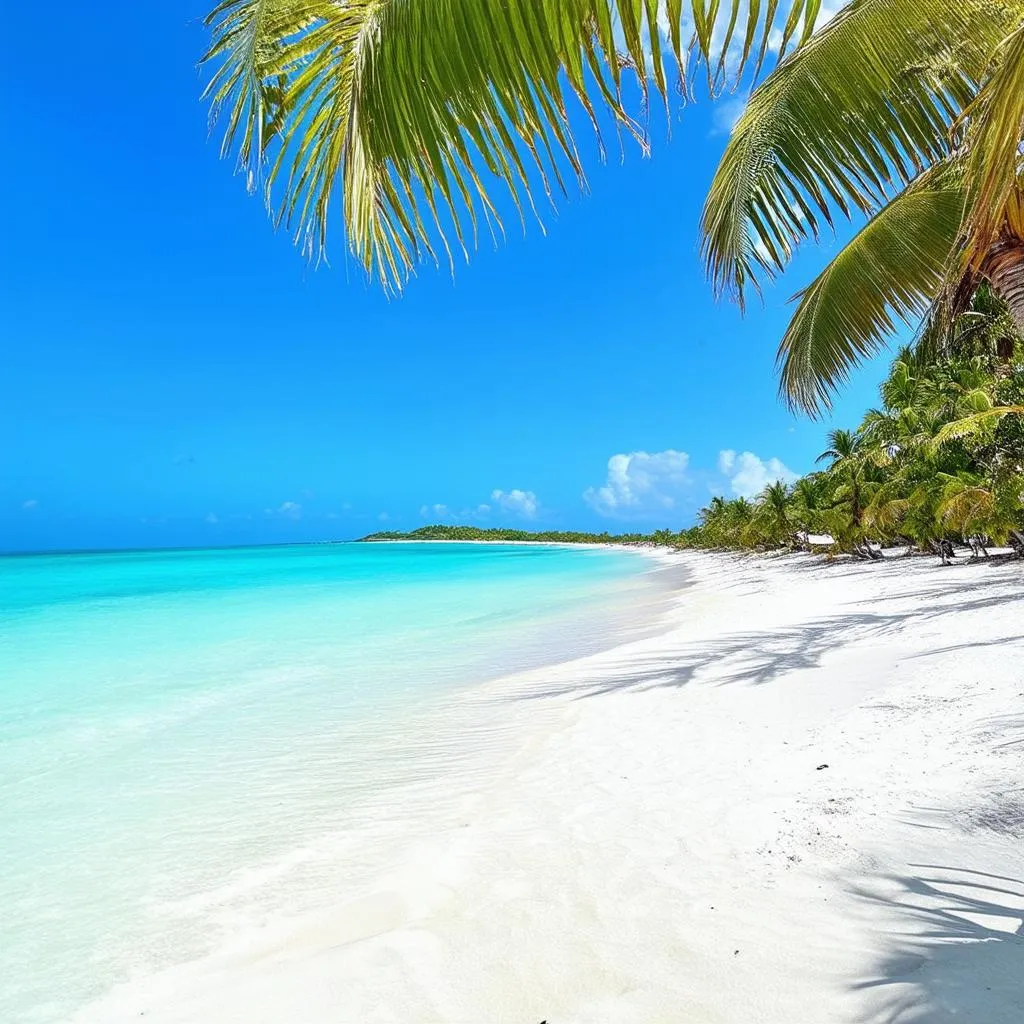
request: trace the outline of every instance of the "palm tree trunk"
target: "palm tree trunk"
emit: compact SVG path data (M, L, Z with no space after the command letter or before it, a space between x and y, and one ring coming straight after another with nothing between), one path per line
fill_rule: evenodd
M1024 239L1005 233L992 245L981 267L981 274L988 279L993 289L1007 304L1020 333L1024 333Z
M1016 530L1010 530L1010 542L1016 558L1024 558L1024 534Z

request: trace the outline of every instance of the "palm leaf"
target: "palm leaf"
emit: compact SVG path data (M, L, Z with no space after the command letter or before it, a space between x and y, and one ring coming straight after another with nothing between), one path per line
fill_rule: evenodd
M1024 133L1024 23L1002 44L993 62L993 71L970 110L969 142L971 153L969 168L976 200L968 224L968 258L977 267L1008 219L1017 237L1024 237L1024 218L1021 214L1021 186L1022 158L1020 143Z
M881 497L877 494L864 510L863 517L863 523L866 528L879 531L884 537L889 538L895 535L911 508L911 500L906 497Z
M225 148L236 151L252 186L261 185L277 214L311 255L324 255L331 211L339 204L350 247L359 263L388 286L399 287L423 256L433 256L435 247L475 247L480 220L500 231L494 189L509 193L521 218L541 200L584 185L584 166L577 146L571 102L580 104L598 135L602 109L610 112L615 124L646 147L646 129L623 97L624 68L638 77L644 107L652 89L668 100L675 91L668 70L685 85L702 66L715 87L721 84L726 53L734 56L737 73L759 62L781 26L783 48L808 37L820 5L819 0L755 0L501 0L224 0L207 18L214 39L204 60L214 68L207 94L213 110L226 116Z
M852 368L881 349L901 321L910 323L924 314L945 278L964 216L965 196L957 166L943 165L920 176L870 220L799 297L798 307L780 345L781 393L789 405L816 414L829 405L833 393L846 381Z
M975 96L995 47L1024 17L1024 0L853 0L813 38L785 59L753 94L733 133L709 192L702 220L703 250L707 271L718 291L729 293L742 302L747 285L783 270L800 240L818 237L821 223L831 225L836 215L875 212L894 190L916 177L924 167L948 156L952 147L951 125Z
M995 511L995 501L993 493L986 487L954 478L947 484L937 511L938 520L945 525L959 530L964 533L969 533L974 528L983 530Z
M979 437L1004 417L1008 415L1024 415L1024 406L996 406L947 423L939 429L929 445L931 451L936 451L944 445L955 440Z

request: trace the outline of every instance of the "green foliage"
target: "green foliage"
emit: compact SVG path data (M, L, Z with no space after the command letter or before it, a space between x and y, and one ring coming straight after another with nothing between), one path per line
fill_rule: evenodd
M804 292L780 349L783 396L793 405L817 414L847 378L851 368L877 351L904 321L917 322L932 308L953 315L983 278L1009 303L1017 324L1024 327L1024 194L1020 145L1024 128L1024 0L851 0L817 35L781 62L752 95L726 149L707 198L703 220L703 250L708 273L717 289L738 297L785 269L800 242L815 239L839 217L868 216L868 223Z
M618 535L555 531L538 532L459 526L429 526L407 533L373 533L367 540L492 540L525 542L658 544L678 548L747 550L826 549L865 558L877 556L878 545L901 543L946 555L948 544L970 538L1000 544L1010 541L1024 554L1024 344L1004 345L1008 333L1016 333L1003 304L983 287L964 313L948 322L933 321L916 346L899 351L880 390L880 407L867 411L858 429L833 429L817 462L822 467L791 484L780 481L769 484L756 499L716 497L699 512L697 525L687 530Z
M821 0L664 0L345 0L221 0L206 19L213 39L203 61L211 75L205 96L225 125L224 151L236 153L252 189L260 188L279 221L291 225L298 243L318 257L326 250L328 213L340 210L351 251L365 270L391 288L400 287L421 257L435 257L435 249L468 251L475 245L480 220L494 236L501 230L492 193L507 192L521 216L585 177L570 115L573 104L581 107L599 137L602 110L611 114L615 127L647 147L645 122L652 93L666 103L689 92L698 74L716 92L731 74L759 68L769 50L783 52L810 37ZM626 78L633 78L640 89L622 89Z
M649 534L631 533L614 535L604 532L599 534L576 531L532 531L502 528L487 528L458 525L428 525L409 532L393 531L382 531L363 537L363 541L467 541L538 542L569 544L577 543L656 544L670 545L676 535L667 530L659 531Z
M829 433L828 446L817 461L825 467L787 487L781 482L770 485L755 501L715 499L700 513L699 543L710 547L760 550L811 546L812 535L827 535L832 549L870 558L879 544L904 542L923 550L943 550L944 544L974 537L1001 544L1012 539L1024 545L1024 352L1019 344L1004 344L1016 331L1002 303L982 288L965 313L947 323L931 322L917 347L900 351L880 389L881 407L869 410L857 430L838 429Z

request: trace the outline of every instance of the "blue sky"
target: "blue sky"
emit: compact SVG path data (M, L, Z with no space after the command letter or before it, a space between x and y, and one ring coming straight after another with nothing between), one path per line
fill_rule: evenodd
M777 401L773 354L786 321L786 298L810 279L834 245L808 251L746 316L710 295L698 260L696 227L703 197L723 144L729 107L691 106L675 122L671 139L656 131L653 159L627 148L625 160L591 165L589 197L574 197L524 237L511 219L507 244L455 272L424 266L401 299L388 299L343 258L340 234L335 232L332 269L313 269L267 219L208 134L195 63L203 47L202 6L107 4L102 11L57 0L44 48L21 46L2 56L5 85L2 238L3 367L0 379L0 550L227 544L354 537L382 526L408 528L442 518L545 527L626 529L686 525L712 492L751 489L765 473L809 470L830 425L793 418ZM875 397L883 361L863 369L837 405L834 422L853 425Z

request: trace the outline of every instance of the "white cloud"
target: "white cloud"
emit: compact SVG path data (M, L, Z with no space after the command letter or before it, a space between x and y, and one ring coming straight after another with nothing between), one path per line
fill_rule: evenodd
M22 504L22 508L25 510L32 510L37 508L39 504L38 499L27 499Z
M302 517L302 504L292 501L285 501L275 509L265 509L265 514L269 516L280 516L296 520Z
M539 503L534 492L517 489L506 491L496 489L491 492L491 500L500 510L514 514L526 519L532 519L536 517ZM489 511L488 506L480 506L480 508Z
M678 499L689 486L690 481L688 476L689 456L685 452L669 449L661 452L651 453L640 451L614 455L608 460L606 482L601 486L588 488L583 495L585 501L600 515L621 518L645 518L674 508Z
M209 512L205 518L205 522L210 524L214 524L218 523L218 516L213 512Z
M436 503L432 505L422 505L420 509L420 516L424 518L430 518L432 517L441 519L449 517L451 513L447 506L441 503Z
M763 460L750 451L739 453L733 450L724 450L719 453L718 469L727 478L733 494L738 497L752 498L759 494L768 485L780 480L787 483L793 483L800 475L787 468L777 457Z
M451 507L443 503L423 504L418 511L422 518L437 521L448 519L463 522L486 519L492 512L492 504L482 503L475 506ZM499 510L509 512L527 518L534 518L539 508L539 503L534 492L515 489L510 491L494 490L490 499Z
M390 520L390 516L388 512L382 510L377 517L378 521L382 522L386 522Z

